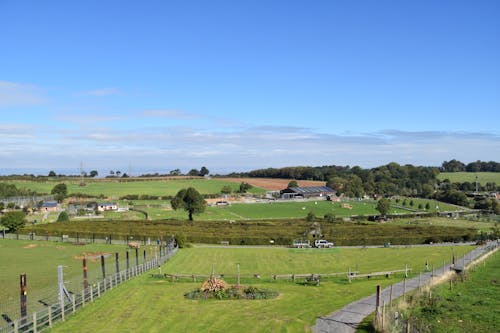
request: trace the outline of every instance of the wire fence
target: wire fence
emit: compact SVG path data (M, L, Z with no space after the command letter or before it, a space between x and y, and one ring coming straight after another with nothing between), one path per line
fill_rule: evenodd
M159 267L176 253L178 249L175 240L172 238L165 241L158 240L154 242L148 239L146 243L154 244L148 250L143 250L139 255L139 249L135 247L135 258L129 256L127 250L125 258L120 259L117 251L114 260L105 261L104 255L96 259L101 262L100 269L93 269L86 271L87 276L76 275L70 276L61 276L59 283L49 287L30 292L29 297L25 297L23 302L22 281L21 285L21 295L20 299L1 300L0 305L0 323L0 333L40 332L52 326L54 322L62 320L87 304L92 302L106 292L135 277ZM47 240L43 237L26 235L11 235L4 238L35 240ZM94 243L123 244L120 240L99 239L95 238ZM64 241L71 242L76 242L76 238L65 238ZM57 270L63 273L63 267L59 266Z
M498 250L500 245L498 241L492 241L483 246L477 248L456 261L450 264L451 269L440 274L433 271L431 276L431 280L424 284L419 283L417 287L413 292L398 299L393 302L392 298L387 302L381 302L375 312L375 316L373 324L377 332L404 333L423 333L432 332L432 328L427 320L409 315L407 309L412 307L419 302L424 302L427 304L433 304L433 286L448 281L450 285L466 279L466 271L475 269L484 258ZM383 293L380 299L384 299Z

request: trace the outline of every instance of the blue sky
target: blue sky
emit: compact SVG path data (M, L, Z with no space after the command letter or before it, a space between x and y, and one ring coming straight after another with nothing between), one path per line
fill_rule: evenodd
M355 165L373 167L393 161L403 164L437 165L454 157L466 163L477 160L500 160L500 1L140 1L0 1L0 172L9 173L12 169L40 171L67 170L77 173L81 162L86 170L121 170L166 172L179 167L183 172L206 165L213 173L295 165Z

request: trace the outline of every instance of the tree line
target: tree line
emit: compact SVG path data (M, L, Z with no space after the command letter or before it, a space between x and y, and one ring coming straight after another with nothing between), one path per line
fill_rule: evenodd
M478 161L465 164L457 160L453 159L452 160L443 162L440 171L445 172L500 172L500 163L492 161L486 162L478 160Z

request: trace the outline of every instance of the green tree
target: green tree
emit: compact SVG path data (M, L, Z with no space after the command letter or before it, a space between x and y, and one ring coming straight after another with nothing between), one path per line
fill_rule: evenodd
M294 187L298 187L298 184L296 180L291 180L288 184L287 188L288 187L289 188Z
M306 217L306 220L309 222L314 221L316 218L315 213L314 215L314 211L313 213L312 211L308 213Z
M51 194L53 194L55 199L60 202L67 196L67 188L66 184L62 183L55 185L51 191Z
M174 210L183 209L187 211L189 215L189 220L192 221L193 219L193 214L197 214L203 212L206 206L206 202L201 195L195 188L189 187L190 188L180 190L176 195L171 201L171 205Z
M389 211L391 206L390 200L385 198L381 198L378 202L376 208L377 212L378 210L382 216L386 216Z
M64 211L60 213L57 219L57 222L65 222L69 221L69 214L68 216L67 212Z
M200 170L195 169L191 169L188 173L187 175L190 176L198 176L200 172L198 171Z
M91 172L90 170L89 176L93 178L97 176L98 176L98 171L96 170L92 170Z
M202 166L200 170L199 175L203 177L204 176L209 174L209 170L204 166Z
M230 194L232 192L232 188L228 185L226 185L222 187L221 192L223 194Z
M250 189L252 188L252 185L248 183L244 182L241 182L239 188L239 192L241 193L245 193Z
M425 206L425 209L428 210L430 209L430 204L428 201Z
M175 170L171 170L169 173L170 176L177 176L181 175L181 173L180 169L173 169Z
M48 175L48 177L56 177L57 176L55 172L51 170Z
M13 212L8 212L4 214L0 220L0 224L9 229L9 231L14 232L15 232L21 228L25 223L25 214L21 211L11 211Z

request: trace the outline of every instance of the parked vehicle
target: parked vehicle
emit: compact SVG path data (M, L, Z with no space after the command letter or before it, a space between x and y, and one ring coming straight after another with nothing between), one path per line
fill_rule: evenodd
M332 248L334 245L334 243L330 242L329 241L320 239L321 240L315 240L314 245L317 248Z

